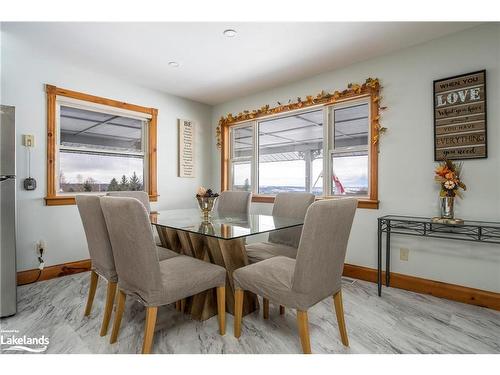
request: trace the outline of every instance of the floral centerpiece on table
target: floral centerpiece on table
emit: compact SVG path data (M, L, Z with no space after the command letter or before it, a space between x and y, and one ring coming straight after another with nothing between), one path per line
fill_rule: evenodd
M208 222L211 211L212 212L215 202L219 195L218 193L214 193L211 189L207 189L201 186L197 190L196 196L201 212L202 210L203 220Z
M461 180L462 163L455 163L450 160L445 159L444 161L439 164L435 171L435 180L441 187L440 193L441 201L441 218L453 219L454 213L454 198L457 196L463 198L460 189L466 191L466 185Z

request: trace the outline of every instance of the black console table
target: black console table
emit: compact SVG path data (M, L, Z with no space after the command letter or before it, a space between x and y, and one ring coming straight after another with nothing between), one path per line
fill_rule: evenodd
M378 217L378 295L381 296L382 282L382 234L386 232L386 286L390 287L390 242L391 234L396 234L448 239L500 244L500 222L466 221L462 224L447 224L434 222L431 218L391 215Z

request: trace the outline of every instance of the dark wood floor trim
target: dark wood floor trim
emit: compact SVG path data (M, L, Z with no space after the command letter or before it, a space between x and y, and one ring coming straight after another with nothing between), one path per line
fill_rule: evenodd
M428 294L437 297L480 306L489 308L500 311L500 293L493 292L452 284L396 273L391 273L391 287L394 287L423 294ZM377 283L377 270L367 267L345 264L343 275L352 278L373 282ZM385 280L385 271L381 279ZM382 291L382 297L384 292Z
M489 308L500 311L500 293L493 292L452 284L396 273L391 273L391 287L402 289L419 293L432 295L438 297ZM42 272L38 281L46 280L87 271L91 270L91 263L89 259L46 267ZM372 268L348 264L345 264L343 274L344 276L376 283L377 279L377 270ZM30 283L36 280L39 272L37 268L32 270L22 271L17 273L17 284L22 285ZM383 278L385 281L385 272L383 272Z
M90 259L85 259L87 260L82 260L73 262L56 265L47 267L42 270L40 277L37 281L48 280L54 278L78 273L88 271L91 269L91 263ZM23 285L31 283L36 280L39 274L39 269L33 269L29 270L17 272L17 285Z

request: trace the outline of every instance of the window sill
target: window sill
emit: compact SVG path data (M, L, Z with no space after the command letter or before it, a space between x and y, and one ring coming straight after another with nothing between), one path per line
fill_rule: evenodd
M369 209L379 209L379 200L373 200L366 198L359 198L358 201L358 208ZM263 203L274 203L275 196L269 195L252 195L252 202ZM326 199L338 199L333 197L316 197L316 201Z
M71 205L76 205L75 196L50 196L52 197L47 197L43 198L45 199L46 206L54 206ZM158 195L150 195L149 197L150 202L156 202L158 198Z

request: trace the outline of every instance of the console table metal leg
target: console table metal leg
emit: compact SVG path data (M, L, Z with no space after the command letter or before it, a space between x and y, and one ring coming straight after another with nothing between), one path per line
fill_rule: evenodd
M382 227L381 220L378 220L378 259L377 276L378 292L378 296L381 296L382 282Z
M386 241L386 272L385 276L386 280L386 287L389 287L390 283L390 221L387 221Z

